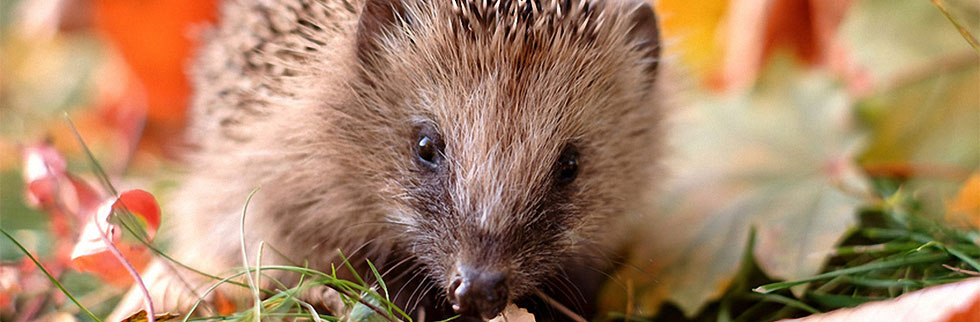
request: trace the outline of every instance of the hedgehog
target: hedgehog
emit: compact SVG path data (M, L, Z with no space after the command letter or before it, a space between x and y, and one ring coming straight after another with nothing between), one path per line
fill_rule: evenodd
M464 319L485 320L498 315L507 303L517 303L546 321L570 319L551 306L560 305L587 319L595 313L596 295L626 243L630 219L650 210L645 195L655 187L661 150L664 93L660 73L661 37L652 6L642 0L447 0L301 0L261 1L227 0L222 5L219 24L210 30L191 70L195 92L187 131L186 176L170 206L173 258L216 276L242 266L242 253L255 255L261 244L271 249L263 259L266 264L301 263L325 272L343 263L338 250L365 276L371 275L364 263L371 261L381 272L395 303L424 320L462 315ZM184 312L200 292L200 278L160 259L143 274L156 307ZM141 303L134 289L116 312L132 311ZM259 188L243 213L246 196ZM297 278L282 274L283 283Z

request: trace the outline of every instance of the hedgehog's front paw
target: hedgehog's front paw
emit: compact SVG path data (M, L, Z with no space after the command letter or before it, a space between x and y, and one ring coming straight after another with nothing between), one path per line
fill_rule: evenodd
M153 303L155 314L169 312L183 316L198 299L192 289L198 287L197 279L191 280L183 277L176 271L180 269L160 259L151 263L147 269L141 274L141 278L146 286ZM120 321L140 311L145 309L145 297L141 289L134 285L124 296L120 302L105 321ZM209 303L205 303L197 310L213 310Z
M320 285L306 290L300 297L303 300L315 307L327 309L331 315L340 316L344 313L345 307L339 293L335 290L324 285Z

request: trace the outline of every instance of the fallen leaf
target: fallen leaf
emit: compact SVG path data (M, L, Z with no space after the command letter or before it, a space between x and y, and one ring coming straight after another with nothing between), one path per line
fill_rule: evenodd
M871 131L868 149L858 159L863 168L875 176L890 176L910 179L903 187L917 196L925 213L941 214L946 212L946 202L956 196L960 186L980 164L980 146L977 142L980 137L980 101L976 92L980 85L980 61L973 52L970 58L941 58L915 67L916 72L898 76L891 89L859 101L858 108L861 118ZM906 169L889 174L889 168Z
M890 300L868 303L852 308L841 309L826 313L813 315L790 321L807 322L866 321L898 321L931 322L975 322L980 321L980 278L974 278L954 283L934 286L906 294Z
M119 286L126 286L132 281L125 268L112 254L102 239L102 235L108 236L113 243L132 266L141 272L152 257L145 245L137 241L123 241L123 233L125 229L110 221L110 216L115 213L119 216L125 216L125 211L131 213L136 221L128 221L128 223L139 223L138 227L132 227L137 231L142 231L146 235L142 237L148 241L152 239L160 223L160 212L159 207L151 194L142 190L130 190L120 194L118 199L105 201L92 216L84 227L72 253L71 260L77 269L96 274L112 284Z
M852 1L788 0L756 1L730 0L724 20L717 30L714 41L721 43L724 53L714 79L708 82L717 89L730 90L742 90L752 86L763 69L776 54L788 53L804 64L824 67L842 77L853 91L865 91L870 85L861 67L857 65L848 46L837 38L838 27L850 10Z
M48 215L50 229L55 239L53 262L48 263L53 271L60 271L63 267L67 267L73 242L80 222L85 220L84 215L92 212L102 200L101 194L82 180L72 175L67 171L65 158L48 142L39 143L22 147L21 152L23 160L23 176L26 188L25 196L29 205L42 211Z
M512 303L509 303L501 313L496 317L490 320L489 322L534 322L535 318L533 314L529 313L526 309L519 307Z
M78 216L93 209L101 200L100 194L90 186L67 172L65 159L50 143L44 142L22 148L24 164L23 176L27 186L27 194L28 202L33 206L48 211L53 215L59 215L62 212L69 215ZM57 214L51 212L58 210Z
M975 228L980 229L980 173L975 172L961 187L955 199L951 202L947 204L947 217L950 222L965 222L970 224Z
M141 310L122 320L121 322L144 322L148 321L147 317L147 313L145 310ZM168 313L154 314L155 321L163 321L174 320L179 319L180 315L167 312Z
M159 144L172 144L178 142L184 122L185 112L189 99L190 85L186 75L197 38L195 27L200 28L214 21L218 0L145 0L141 1L117 0L96 0L93 6L95 25L115 46L142 86L131 86L131 90L144 98L143 106L146 118L145 137Z
M215 309L216 313L220 315L232 315L237 311L237 307L235 303L229 296L225 295L223 291L217 289L212 292L213 296L213 300L210 302Z
M8 312L14 309L14 297L22 291L21 282L21 272L16 267L0 264L0 310L8 311Z
M698 1L676 0L649 1L654 3L665 41L665 56L679 56L682 62L701 79L706 79L718 70L721 65L723 52L724 38L719 31L724 22L725 16L729 9L729 0L706 0Z
M75 322L79 320L76 317L70 313L66 312L59 312L55 311L57 312L52 312L48 313L36 318L35 322Z
M852 160L864 141L850 117L851 102L845 90L828 75L794 70L785 62L770 69L753 92L704 100L704 104L682 116L676 124L672 139L673 158L666 163L672 177L657 198L659 211L636 226L638 236L643 236L633 249L633 257L616 278L635 285L637 316L653 315L664 300L674 301L687 316L695 315L705 303L721 295L736 272L752 228L756 231L755 257L763 271L773 278L792 280L816 274L840 237L855 221L855 211L869 187ZM625 290L611 282L602 298L604 309L623 311Z
M847 47L852 49L854 56L858 63L866 68L875 83L888 82L908 72L910 67L927 65L951 53L968 52L973 51L956 29L930 1L858 0L840 27L840 39ZM976 36L980 30L980 5L974 0L942 0L957 18ZM977 61L975 51L971 55L973 63Z

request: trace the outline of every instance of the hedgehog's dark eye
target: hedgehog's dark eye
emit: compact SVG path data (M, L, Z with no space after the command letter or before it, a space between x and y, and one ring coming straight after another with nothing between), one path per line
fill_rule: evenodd
M574 181L578 173L579 163L578 159L579 155L577 149L572 145L568 145L563 151L558 158L555 170L555 179L557 184L562 185L567 185Z
M431 126L423 126L419 131L414 149L416 156L419 162L426 166L434 168L438 166L442 158L443 151L443 144L440 136Z

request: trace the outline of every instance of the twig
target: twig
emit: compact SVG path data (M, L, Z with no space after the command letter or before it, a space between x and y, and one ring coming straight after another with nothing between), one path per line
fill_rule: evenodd
M537 296L543 300L549 305L556 309L560 312L564 314L572 320L578 322L587 322L587 320L582 317L569 309L557 301L553 299L539 290L536 290L535 292Z
M940 0L931 0L931 1L955 27L966 41L970 44L977 53L980 54L980 43L978 43L977 39L973 37L967 29L961 25L956 20Z
M962 273L967 275L976 276L980 276L980 272L972 271L959 268L951 266L947 264L942 264L943 267L955 272Z

